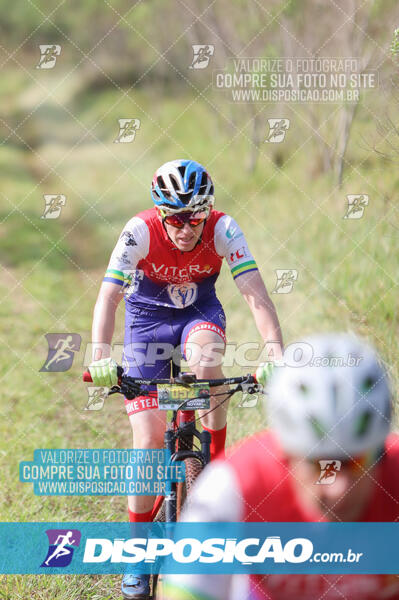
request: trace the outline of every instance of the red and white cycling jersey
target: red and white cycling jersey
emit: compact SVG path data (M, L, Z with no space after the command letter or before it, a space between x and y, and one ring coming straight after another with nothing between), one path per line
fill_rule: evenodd
M266 431L236 445L227 460L217 460L207 467L193 489L189 507L182 516L183 521L210 522L239 522L314 522L327 520L327 515L307 510L296 495L286 457L273 434ZM242 588L243 580L242 576L212 575L169 575L170 586L190 590L192 600L203 597L220 600L399 600L399 577L395 575L328 575L310 574L250 576ZM375 488L359 522L397 521L399 517L399 436L392 434L387 438L384 455L377 467Z
M182 252L171 242L155 207L138 214L127 223L113 251L104 280L129 288L126 294L127 305L137 306L168 307L181 309L200 301L215 296L214 285L220 271L223 258L226 258L234 278L257 269L255 262L242 232L234 219L217 210L212 210L205 224L200 241L191 252Z

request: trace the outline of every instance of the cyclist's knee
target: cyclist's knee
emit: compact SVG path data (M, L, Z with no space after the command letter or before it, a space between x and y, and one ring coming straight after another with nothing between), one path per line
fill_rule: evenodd
M150 449L155 449L162 448L164 444L164 432L162 435L158 435L151 432L143 432L139 430L137 431L133 430L133 448Z
M198 379L219 379L224 377L221 365L215 366L207 366L205 362L197 365L193 366L193 370L195 373Z
M145 411L131 416L129 420L131 424L133 435L133 448L140 448L149 449L154 448L162 448L164 443L164 437L166 421L166 414L162 411L147 412Z
M196 373L197 377L202 377L202 373L210 373L204 377L216 376L216 373L221 373L221 368L223 361L223 357L225 349L225 342L218 334L208 331L200 331L188 337L185 349L188 364L192 370Z

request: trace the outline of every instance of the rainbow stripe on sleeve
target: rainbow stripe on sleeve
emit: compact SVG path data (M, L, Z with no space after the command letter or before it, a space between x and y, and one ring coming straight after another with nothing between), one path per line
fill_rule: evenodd
M231 269L231 273L232 273L234 279L245 273L256 270L258 270L255 260L251 260L236 266Z
M106 273L104 277L103 281L108 282L109 282L123 286L126 282L126 277L122 271L120 271L113 269L107 269Z

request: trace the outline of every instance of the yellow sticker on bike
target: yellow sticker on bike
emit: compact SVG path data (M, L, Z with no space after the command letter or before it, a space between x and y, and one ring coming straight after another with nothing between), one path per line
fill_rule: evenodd
M210 409L210 385L199 383L195 383L187 387L175 384L161 384L157 385L159 409L164 410L185 410Z

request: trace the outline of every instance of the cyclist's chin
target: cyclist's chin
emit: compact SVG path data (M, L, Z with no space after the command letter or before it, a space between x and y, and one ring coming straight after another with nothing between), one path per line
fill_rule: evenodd
M190 251L194 249L197 240L194 237L189 240L180 240L176 239L174 242L178 249L182 251Z

